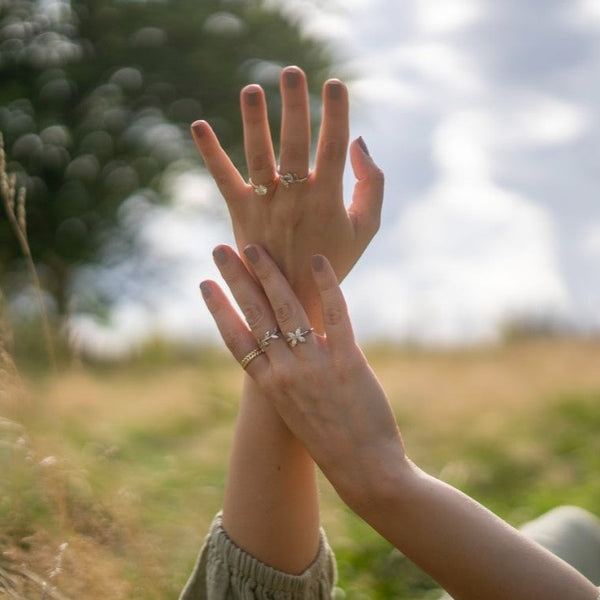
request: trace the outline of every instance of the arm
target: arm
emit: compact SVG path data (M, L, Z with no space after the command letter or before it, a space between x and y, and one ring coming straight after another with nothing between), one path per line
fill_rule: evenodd
M526 538L472 499L420 470L407 458L396 422L386 397L355 341L345 304L333 270L324 257L316 256L312 261L314 277L322 302L326 337L308 335L305 342L294 347L281 343L248 365L248 371L265 396L271 400L288 426L299 438L345 501L380 533L434 578L457 599L515 600L537 598L564 600L595 600L599 592L589 581L565 563ZM288 285L263 249L253 246L245 250L254 274L264 289L264 295L240 261L230 257L231 271L222 273L234 295L245 288L243 308L251 303L270 303L272 319L276 316L282 331L309 327L308 318ZM238 318L221 290L211 281L202 284L207 305L234 357L241 355L240 345L251 333Z
M360 141L354 141L349 150L357 181L351 206L346 210L343 199L342 178L348 146L348 99L346 87L336 80L326 82L323 93L323 115L314 170L309 173L310 131L308 95L304 73L296 67L287 67L281 74L282 113L280 171L307 177L306 181L286 186L279 182L262 88L255 85L247 86L241 94L245 149L250 179L256 184L267 184L267 195L261 196L244 180L220 145L208 123L200 120L191 126L197 147L227 203L236 240L241 249L251 241L267 245L298 291L308 311L317 319L320 314L318 296L309 267L309 257L316 251L328 251L332 254L340 278L345 276L377 230L382 197L383 177ZM313 461L251 379L245 379L224 498L223 526L236 545L272 567L292 573L302 572L315 557L319 540L318 498ZM254 337L246 341L245 354L253 349L267 330L273 329L275 322L265 317L268 306L248 312L248 319L253 327ZM215 252L215 261L225 273L229 268L226 252L221 249Z

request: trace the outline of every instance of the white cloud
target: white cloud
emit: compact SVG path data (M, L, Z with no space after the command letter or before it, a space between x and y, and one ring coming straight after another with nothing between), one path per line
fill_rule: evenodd
M438 34L451 33L475 22L483 13L483 8L479 2L475 0L445 0L441 2L438 0L416 0L415 6L416 14L416 23L419 30L424 34Z

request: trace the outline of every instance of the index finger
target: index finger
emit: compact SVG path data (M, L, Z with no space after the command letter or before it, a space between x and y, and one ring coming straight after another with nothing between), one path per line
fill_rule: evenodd
M349 104L347 88L341 81L334 79L326 82L323 91L323 116L319 134L315 164L315 179L336 188L341 185L344 171L349 139Z
M354 334L345 299L341 290L335 273L329 261L323 255L313 255L311 264L314 278L321 300L324 328L330 349L334 352L342 350L347 351L349 343L354 343Z

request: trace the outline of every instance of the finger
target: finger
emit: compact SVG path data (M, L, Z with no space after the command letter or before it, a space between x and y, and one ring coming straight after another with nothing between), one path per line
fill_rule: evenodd
M323 93L323 116L319 136L315 164L315 179L336 188L341 185L344 170L349 137L349 113L348 94L346 86L338 80L330 80L325 83Z
M241 175L221 146L217 138L209 124L205 121L195 121L191 126L191 133L197 148L207 168L225 199L228 203L233 198L239 197L247 192L247 187L245 182Z
M227 347L238 362L240 362L258 347L257 343L253 335L229 301L221 288L215 282L207 280L199 284L205 302ZM250 374L260 367L264 367L266 358L262 353L256 353L255 357L250 359L245 368Z
M311 264L314 278L320 296L325 332L329 346L333 352L347 350L349 344L354 343L354 335L344 296L341 290L335 273L328 260L323 255L313 255Z
M295 340L302 345L312 337L309 333L312 329L305 311L285 278L275 263L268 255L264 249L256 245L249 245L243 250L264 291L268 298L280 330L286 335L286 339L293 346L298 345L294 341L294 336L303 332L306 334ZM289 337L290 333L295 335Z
M357 181L354 188L352 201L348 209L349 215L354 225L357 238L366 246L379 228L382 208L384 187L384 176L382 171L375 163L369 154L367 147L362 138L358 138L350 145L350 156L352 168Z
M260 86L253 84L242 89L240 97L243 123L244 145L249 175L254 184L260 185L271 186L275 180L276 174L275 161L267 114L264 92Z
M284 69L281 74L280 83L283 106L282 110L281 141L279 169L281 173L292 173L302 178L308 174L310 145L310 119L308 91L306 77L303 71L297 67L292 66Z
M256 339L261 347L268 348L274 340L279 338L277 323L268 300L260 286L249 272L244 264L233 249L225 245L218 245L213 252L213 257L218 268L234 297Z

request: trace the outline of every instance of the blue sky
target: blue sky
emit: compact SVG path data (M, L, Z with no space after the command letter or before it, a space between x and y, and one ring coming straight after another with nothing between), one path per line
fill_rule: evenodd
M301 18L308 31L331 41L341 59L340 72L351 72L352 136L362 135L387 177L382 229L344 286L360 340L384 338L446 345L494 341L506 322L517 319L559 319L579 327L600 329L600 16L600 3L595 0L540 0L491 2L479 0L349 0L336 2L288 0L282 4ZM227 228L208 223L204 215L216 196L214 186L196 173L170 180L173 209L155 208L140 217L140 199L133 199L122 212L123 223L135 221L141 242L157 257L172 264L160 289L140 289L138 299L130 298L117 307L109 329L88 318L79 318L72 328L77 339L106 353L116 352L144 336L149 328L181 338L216 338L216 332L196 290L200 279L217 276L209 258L212 247L219 242L232 240ZM102 276L127 278L127 265ZM349 192L353 181L349 173L346 184Z

